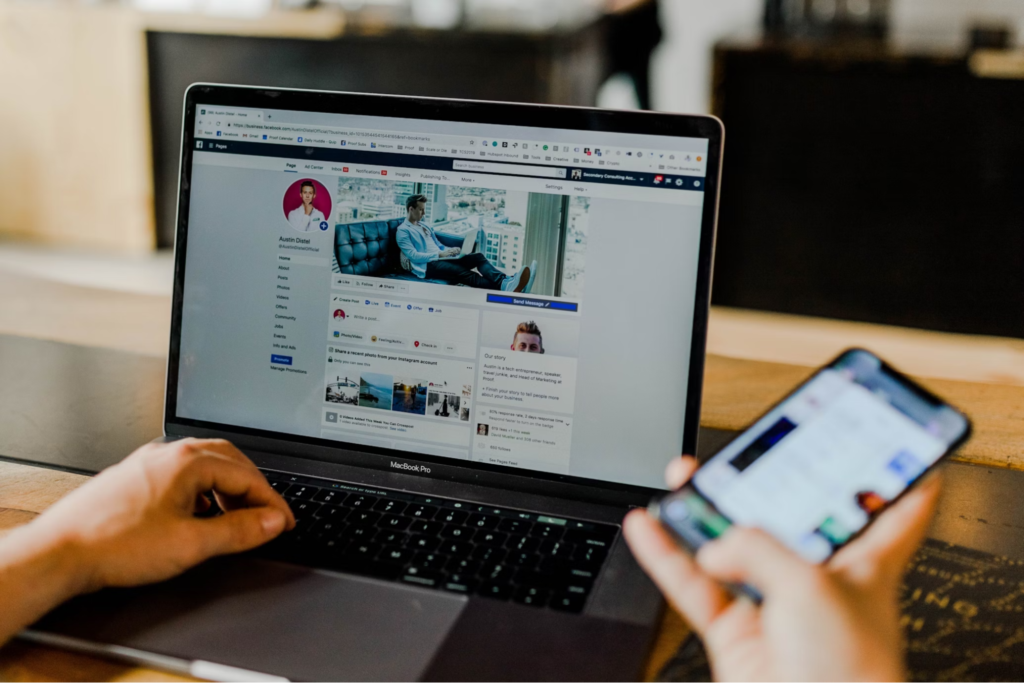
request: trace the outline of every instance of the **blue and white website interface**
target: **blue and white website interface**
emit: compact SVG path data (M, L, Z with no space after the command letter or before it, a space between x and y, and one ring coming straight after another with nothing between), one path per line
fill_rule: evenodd
M199 105L196 112L188 221L177 411L179 417L480 463L660 488L665 464L680 452L686 399L708 151L708 140Z

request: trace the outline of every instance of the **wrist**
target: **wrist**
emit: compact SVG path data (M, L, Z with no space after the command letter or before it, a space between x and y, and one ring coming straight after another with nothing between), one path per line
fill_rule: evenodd
M76 537L70 534L63 534L47 528L40 519L15 530L0 540L0 556L4 556L3 567L16 567L30 577L40 595L48 596L59 602L100 587L92 585L92 566L83 543Z
M82 562L83 556L72 539L46 539L47 533L38 533L33 523L17 529L0 539L0 606L0 644L35 622L52 609L75 595L90 589L88 585L89 570Z

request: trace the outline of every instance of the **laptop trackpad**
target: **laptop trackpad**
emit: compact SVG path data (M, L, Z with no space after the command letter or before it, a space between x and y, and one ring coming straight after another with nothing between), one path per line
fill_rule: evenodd
M210 562L178 578L156 586L126 590L108 590L74 600L43 619L32 629L105 644L113 644L189 660L202 660L294 679L317 680L418 680L468 602L460 596L243 558L227 558Z

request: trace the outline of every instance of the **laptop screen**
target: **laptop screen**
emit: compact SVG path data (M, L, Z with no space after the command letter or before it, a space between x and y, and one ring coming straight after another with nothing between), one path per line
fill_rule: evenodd
M697 298L709 139L205 105L197 100L194 121L176 403L177 417L421 456L663 489L663 469L682 445Z

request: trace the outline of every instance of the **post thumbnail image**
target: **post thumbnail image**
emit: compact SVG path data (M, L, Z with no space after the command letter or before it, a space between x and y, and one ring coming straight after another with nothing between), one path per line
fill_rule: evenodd
M583 292L590 198L452 185L344 177L339 180L336 205L333 271L338 273L580 299Z
M325 401L329 403L465 421L469 420L472 385L463 385L459 390L445 382L430 382L425 380L374 372L364 372L355 376L342 374L328 375L326 383Z

